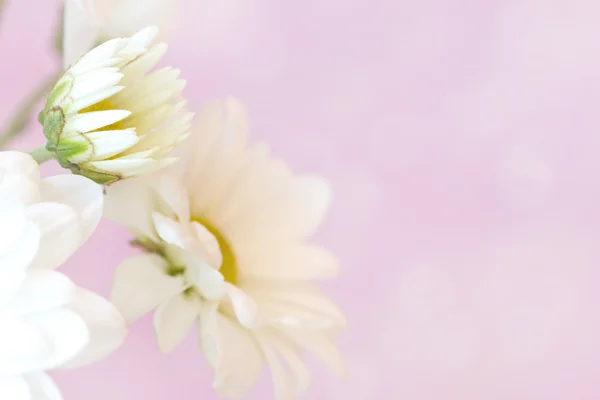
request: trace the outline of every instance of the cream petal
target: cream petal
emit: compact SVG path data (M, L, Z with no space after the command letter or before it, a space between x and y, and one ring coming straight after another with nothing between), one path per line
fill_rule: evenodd
M256 302L242 290L228 282L226 282L226 293L233 307L236 316L241 324L245 327L250 328L255 327L258 323L257 319L258 315L258 310Z
M163 353L169 353L180 343L189 332L197 318L200 311L200 299L194 296L182 294L178 294L159 306L154 316L154 327L156 334L159 347Z
M266 283L262 281L251 281L245 283L244 290L256 300L262 313L279 322L285 324L295 321L296 326L312 327L316 329L334 326L343 326L347 323L343 311L316 286L306 282L279 282L278 284Z
M190 214L187 188L184 187L179 180L170 175L163 174L159 178L157 186L157 192L177 216L179 221L186 222L190 220Z
M14 316L29 314L60 307L66 305L72 300L76 287L66 276L58 272L44 270L30 271L19 289L8 301L0 306L0 312L7 312Z
M62 396L58 388L49 376L43 373L33 373L22 376L27 381L31 395L30 400L62 400Z
M294 382L289 372L285 370L279 359L275 350L263 336L257 333L256 335L256 339L259 344L270 371L275 390L275 396L276 400L295 400L294 387Z
M89 332L89 340L86 346L78 352L76 356L61 367L66 368L71 368L80 366L95 362L104 358L121 346L125 339L127 334L127 330L125 321L114 305L102 297L92 292L81 288L77 288L75 295L69 306L85 323Z
M28 383L23 377L19 376L4 376L0 378L0 398L9 400L38 400L36 399L32 399L31 394Z
M257 226L260 231L272 232L278 236L288 236L298 239L302 239L314 234L324 218L331 199L331 189L329 184L325 179L315 176L299 176L290 179L285 185L285 189L281 191L252 212L248 212L236 220L236 231L241 232L252 232L256 234Z
M82 234L78 216L72 208L66 205L57 203L39 203L29 207L27 213L30 220L37 224L40 230L41 235L39 247L34 259L31 264L30 268L35 269L55 269L62 265L79 247L82 241Z
M162 257L152 254L141 254L124 260L116 269L113 287L111 295L111 300L122 314L127 322L131 323L139 318L176 294L182 292L185 288L182 276L173 277L166 274L168 264Z
M215 378L213 386L220 396L232 398L242 398L246 396L259 380L262 370L263 357L259 348L250 331L241 326L223 315L216 314L216 331L215 335L218 351L218 358L213 367L215 371Z
M338 276L340 267L338 259L328 250L308 244L292 241L278 240L274 237L266 238L237 237L229 239L235 246L239 269L245 276L261 278L278 279L318 279L333 278Z
M312 332L304 330L290 329L282 329L283 332L302 348L315 355L320 361L340 378L345 378L346 374L346 365L340 352L327 335L320 333Z
M198 340L199 346L208 363L215 369L219 360L219 346L217 326L217 310L219 306L219 302L215 301L209 301L200 303L200 312L198 320Z
M151 218L151 214L154 207L153 202L153 192L147 182L142 178L133 178L126 181L120 181L106 187L106 191L104 213L105 218L122 225L134 231L136 235L141 234L153 240L158 240L153 227L153 222Z
M180 252L180 258L185 261L184 265L186 265L185 277L187 282L189 282L200 292L202 296L210 300L214 300L221 299L224 294L226 289L225 286L224 278L220 272L200 259L196 258L189 251Z
M70 67L69 72L74 76L86 73L97 68L101 65L105 67L110 65L106 65L106 61L115 59L115 55L121 49L124 44L123 39L116 38L105 42L84 54Z
M91 235L96 228L102 216L103 204L103 194L101 186L82 176L72 175L59 175L44 179L40 183L40 193L41 201L50 202L56 202L68 205L74 209L79 216L79 222L81 226L81 232L80 245L84 243Z
M271 346L279 355L285 363L292 379L294 383L294 393L299 396L305 392L309 386L311 381L311 375L305 363L301 358L295 345L280 332L273 329L264 329L257 333L263 346Z
M220 246L215 236L203 225L193 220L190 225L195 237L201 246L202 251L201 253L206 262L214 268L220 268L223 260Z

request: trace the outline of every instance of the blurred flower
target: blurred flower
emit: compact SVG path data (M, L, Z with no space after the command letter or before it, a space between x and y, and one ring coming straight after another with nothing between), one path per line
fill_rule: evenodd
M186 111L186 103L178 99L186 82L178 78L181 71L168 67L149 73L149 71L164 53L167 45L160 44L147 48L157 33L156 27L144 29L130 38L110 40L87 53L65 71L50 93L40 117L47 140L46 149L54 153L62 166L102 184L108 184L121 179L153 171L173 163L177 159L167 156L174 146L187 138L192 115Z
M130 36L142 28L152 25L158 26L163 34L167 32L173 23L177 6L177 0L65 0L63 42L63 64L65 68L99 42L107 39Z
M64 275L53 270L70 257L91 234L101 218L103 202L102 190L98 185L83 177L70 175L52 177L40 181L38 166L29 155L17 152L0 152L0 275L0 388L0 399L61 399L60 394L50 379L40 371L62 367L71 367L95 361L107 355L122 343L126 333L125 322L114 306L99 296L76 286Z
M181 163L181 175L171 174L148 184L139 178L136 185L115 185L108 188L106 212L108 217L130 227L136 234L135 244L144 249L145 253L126 260L117 268L112 300L130 322L155 308L154 323L159 345L163 352L169 352L181 341L194 323L198 323L200 347L216 374L214 386L220 396L239 398L248 393L258 380L264 363L270 367L278 399L290 399L304 391L310 383L310 373L299 355L303 349L312 352L337 373L344 374L344 364L333 342L338 332L345 324L345 315L310 281L320 278L332 278L338 274L338 261L331 253L308 243L308 239L316 230L324 217L330 201L330 186L320 177L294 176L282 161L271 158L263 145L247 147L245 111L237 101L229 99L225 104L215 103L204 112L185 163Z

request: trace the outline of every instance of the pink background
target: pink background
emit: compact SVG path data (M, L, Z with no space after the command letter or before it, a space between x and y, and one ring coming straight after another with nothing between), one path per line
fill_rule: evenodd
M246 102L251 112L254 139L266 141L299 172L318 172L332 179L336 202L317 241L338 253L345 269L342 278L325 286L348 313L349 327L341 342L351 372L348 381L340 382L315 363L315 380L305 399L378 399L438 400L555 399L583 400L600 398L600 316L599 309L600 247L600 130L600 3L596 0L315 0L293 1L259 0L187 0L179 30L173 35L167 61L183 70L191 105L196 109L212 97L234 94ZM105 362L79 370L55 373L67 399L103 400L108 399L215 399L209 369L198 353L193 334L168 357L158 353L149 318L133 326L126 344ZM58 66L47 44L55 21L57 0L10 0L0 35L0 123L14 110L18 101ZM91 241L63 269L79 283L107 295L115 265L133 251L126 246L127 232L104 222ZM40 129L33 124L27 135L13 144L26 150L41 142ZM271 399L271 386L266 376L250 399Z

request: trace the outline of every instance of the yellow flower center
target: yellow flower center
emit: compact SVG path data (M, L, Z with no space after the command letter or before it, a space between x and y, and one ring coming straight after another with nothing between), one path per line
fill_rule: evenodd
M235 285L238 283L238 272L236 259L231 247L228 242L215 226L202 217L195 217L191 219L201 224L216 238L220 248L222 256L222 263L219 271L223 276L225 281Z
M117 109L115 105L111 102L109 98L96 103L92 105L80 110L79 113L93 112L98 111L104 111L113 110ZM100 131L123 130L125 127L124 120L122 120L101 128L96 129L96 131Z

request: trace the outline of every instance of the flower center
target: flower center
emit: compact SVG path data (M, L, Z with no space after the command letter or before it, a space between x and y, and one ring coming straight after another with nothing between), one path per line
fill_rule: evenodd
M225 237L212 224L202 217L193 217L192 220L201 224L215 237L219 245L222 256L222 263L219 271L223 276L225 281L235 285L238 283L238 272L236 259L232 249Z
M109 98L96 103L85 108L80 110L79 113L93 112L98 111L103 111L114 110L118 108L111 102ZM124 124L124 120L122 120L101 128L96 129L96 131L103 131L122 130L125 128Z

